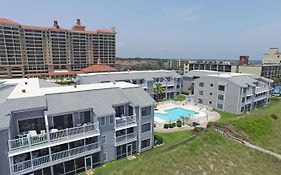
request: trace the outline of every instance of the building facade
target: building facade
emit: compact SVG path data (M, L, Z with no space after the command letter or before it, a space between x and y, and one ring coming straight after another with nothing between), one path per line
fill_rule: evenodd
M0 174L10 175L51 175L66 174L64 175L76 174L93 168L106 162L129 156L152 148L154 144L153 128L154 120L154 100L140 87L132 84L123 82L83 85L57 87L56 84L35 78L27 79L9 79L0 82L0 137L1 141L0 146Z
M157 70L155 71L135 71L119 72L101 73L79 74L75 80L77 84L82 84L101 83L114 82L123 81L131 83L136 84L144 88L145 91L149 94L155 99L161 99L165 99L174 98L180 95L182 90L182 77L174 71L162 70ZM164 91L160 94L157 94L153 91L157 84L160 84Z
M209 70L214 71L227 72L231 72L231 62L229 61L213 61L208 60L210 61L189 61L185 62L184 67L184 74L188 73L189 71L196 70Z
M268 53L264 54L262 59L262 63L265 64L281 64L281 54L279 51L278 53L278 48L270 48Z
M53 27L39 27L22 25L7 19L0 18L0 78L13 78L24 77L29 74L38 74L52 72L57 70L78 71L91 65L96 64L100 64L113 65L115 62L115 37L116 33L114 28L110 29L102 29L95 31L85 31L86 26L82 26L80 20L78 19L72 29L65 29L60 26L57 21L54 21Z
M272 84L271 80L253 75L247 74L227 73L223 73L217 72L216 74L210 73L212 74L199 76L194 81L194 102L206 105L219 110L229 112L238 115L256 108L260 106L266 105L269 101Z

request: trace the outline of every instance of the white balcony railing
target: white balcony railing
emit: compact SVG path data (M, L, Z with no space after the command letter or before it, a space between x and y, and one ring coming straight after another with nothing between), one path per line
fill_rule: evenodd
M134 115L130 115L132 116L128 116L116 117L115 120L115 128L117 128L132 124L135 124L136 122L136 116Z
M93 124L89 124L77 127L69 128L61 130L59 130L55 132L50 132L49 134L50 142L65 138L71 138L71 137L83 134L92 133L99 133L99 123L91 123ZM34 136L29 136L17 139L13 139L8 141L10 151L25 147L29 147L40 144L48 142L48 136L47 138L48 133L44 133L46 134L41 134Z
M126 134L127 135L117 136L116 139L116 143L117 145L127 143L133 141L137 139L137 135L134 131L134 133Z
M100 146L99 142L98 142L82 146L59 152L51 154L52 155L47 155L33 159L17 163L12 165L11 167L12 173L17 173L22 171L31 170L33 169L49 163L53 163L53 162L67 158L72 158L70 157L75 156L84 153L88 154L89 151L100 151Z
M32 146L40 144L47 142L48 142L47 138L47 134L38 134L40 135L32 136L28 136L17 139L13 139L8 141L9 145L9 150L13 150L21 148L26 147Z
M77 127L69 128L63 129L65 130L61 130L54 132L50 132L50 140L52 141L65 138L69 138L69 137L78 135L83 134L90 132L95 132L99 133L99 129L98 129L99 124L97 123L92 123L94 124L89 124Z

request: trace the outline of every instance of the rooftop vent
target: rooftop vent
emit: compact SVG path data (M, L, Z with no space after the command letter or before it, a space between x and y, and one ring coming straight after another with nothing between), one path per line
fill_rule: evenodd
M54 21L53 22L53 27L57 29L59 29L58 21L56 20Z

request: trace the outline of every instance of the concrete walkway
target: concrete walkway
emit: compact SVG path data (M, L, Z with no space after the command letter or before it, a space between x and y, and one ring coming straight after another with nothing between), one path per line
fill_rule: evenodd
M248 147L256 150L270 155L280 160L281 160L281 155L265 149L258 146L252 144L248 142L235 137L226 132L222 130L216 129L216 131L227 136L236 141Z

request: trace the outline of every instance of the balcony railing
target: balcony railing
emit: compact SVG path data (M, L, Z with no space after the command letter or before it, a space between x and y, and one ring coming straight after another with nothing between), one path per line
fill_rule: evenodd
M133 141L137 139L137 134L135 133L132 133L124 135L120 136L117 136L116 139L116 145L118 145L126 143Z
M52 141L60 139L67 138L78 135L83 134L90 132L95 132L99 133L99 129L98 129L99 124L98 123L94 123L92 124L84 125L79 127L67 128L63 130L61 130L54 132L50 132L50 140Z
M135 124L136 122L136 116L134 115L130 115L132 116L128 116L116 117L115 120L115 128L117 128L132 124Z
M89 124L77 127L69 128L63 130L59 130L55 132L50 132L49 134L50 142L65 138L71 138L71 137L83 134L90 133L99 133L99 123L92 123L94 124ZM8 141L10 151L15 150L20 148L29 147L40 144L48 142L48 136L47 138L48 133L44 133L46 134L41 134L34 136L29 136L17 139L13 139Z
M47 155L33 159L17 163L12 165L11 167L12 173L17 173L22 171L31 170L38 167L42 166L46 164L55 162L56 161L72 157L83 153L87 153L87 155L89 151L98 151L100 150L100 146L99 142L98 142L90 144L79 147L67 150L51 154L52 155Z

